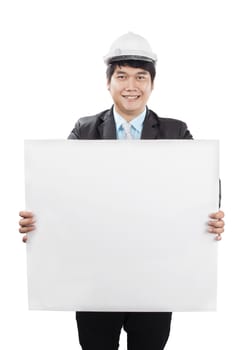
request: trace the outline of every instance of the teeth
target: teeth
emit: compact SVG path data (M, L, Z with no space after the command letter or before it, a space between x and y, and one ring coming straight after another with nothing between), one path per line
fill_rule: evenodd
M136 99L139 97L137 96L125 96L125 98L132 100Z

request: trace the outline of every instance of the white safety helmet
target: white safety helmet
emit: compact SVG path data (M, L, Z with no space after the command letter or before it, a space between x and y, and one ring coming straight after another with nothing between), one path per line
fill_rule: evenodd
M157 59L156 55L152 50L150 45L147 40L143 37L132 32L128 32L127 34L121 36L114 41L110 48L108 54L104 58L104 62L107 64L123 60L138 60L156 63Z

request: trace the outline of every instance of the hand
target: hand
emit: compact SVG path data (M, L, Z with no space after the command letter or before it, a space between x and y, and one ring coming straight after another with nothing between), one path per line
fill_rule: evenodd
M218 241L220 241L222 239L221 235L224 231L224 224L225 226L224 220L222 220L224 217L225 216L223 211L219 211L210 215L210 218L213 219L208 222L209 227L208 231L213 234L217 234L216 239Z
M36 228L34 224L35 223L34 216L32 212L24 211L20 211L19 215L23 218L19 221L20 229L19 227L19 231L20 233L25 234L22 239L23 242L26 243L28 239L28 235L26 233L33 231Z

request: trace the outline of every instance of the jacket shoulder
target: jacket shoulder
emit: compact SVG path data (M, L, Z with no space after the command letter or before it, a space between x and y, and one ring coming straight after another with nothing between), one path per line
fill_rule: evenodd
M170 126L186 126L186 123L184 121L177 119L165 117L158 117L161 124L167 125Z
M187 124L183 121L178 119L163 117L159 117L156 113L151 110L150 109L150 113L154 120L157 121L158 126L159 130L159 138L168 139L191 139L193 138L189 130L188 129Z
M86 116L79 118L69 136L68 139L94 139L99 138L98 136L97 129L98 125L100 125L106 115L109 111L108 109L97 114L89 116Z

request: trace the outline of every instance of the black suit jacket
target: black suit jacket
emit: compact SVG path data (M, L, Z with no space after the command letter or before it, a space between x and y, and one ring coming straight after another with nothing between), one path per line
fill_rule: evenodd
M80 118L75 125L75 126L68 138L71 139L117 139L116 132L115 122L113 114L113 108L100 113L96 115L87 117ZM143 125L141 139L192 139L192 136L187 128L187 124L179 120L168 118L162 118L158 117L156 113L151 110L147 109L146 116Z

